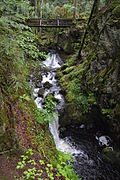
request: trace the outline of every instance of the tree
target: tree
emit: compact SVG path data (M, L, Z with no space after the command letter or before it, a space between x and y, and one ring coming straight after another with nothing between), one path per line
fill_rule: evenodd
M38 11L37 0L35 0L35 14L36 18L38 15Z
M73 14L75 20L76 18L76 14L77 2L76 0L73 1L74 5L74 16Z
M93 14L96 14L97 13L100 2L100 0L94 0L94 1L91 11L88 21L86 29L83 37L81 45L79 51L78 55L78 59L81 59L81 52L83 48L83 44L84 45L87 33L88 33L89 25L91 21Z
M40 7L40 26L42 25L42 12L43 4L43 0L41 0ZM42 32L42 28L40 27L40 37L41 37Z

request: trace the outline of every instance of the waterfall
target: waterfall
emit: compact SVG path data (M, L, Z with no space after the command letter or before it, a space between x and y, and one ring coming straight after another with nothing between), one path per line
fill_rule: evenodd
M111 180L115 177L116 179L120 179L120 173L119 171L115 171L109 162L104 162L101 154L101 150L102 146L105 146L112 149L112 147L109 147L110 141L111 141L109 137L99 132L97 134L93 132L91 134L91 129L87 128L88 127L84 124L76 126L70 126L67 130L67 127L64 133L64 134L65 138L60 138L59 133L59 116L55 116L53 120L53 122L49 122L49 129L52 135L57 149L62 152L72 154L74 158L74 167L77 174L83 179L100 179L104 180L108 179ZM58 103L57 104L55 108L56 115L57 114L59 114L59 110L63 110L61 109L64 108L65 101L63 96L61 93L61 89L56 78L56 74L59 67L60 68L62 64L62 62L58 54L53 53L49 53L47 58L43 63L45 69L42 73L42 79L40 80L36 79L39 81L39 86L41 87L34 88L34 92L33 95L38 108L43 108L44 100L47 94L50 93L56 98ZM41 98L38 95L40 88L44 88L44 91ZM44 86L45 83L50 83L50 87L49 88ZM66 132L68 133L66 135L65 132ZM32 81L30 84L32 85ZM99 147L100 145L100 149L99 151Z
M42 79L41 84L43 88L44 83L48 82L52 85L51 86L49 89L45 89L43 96L43 98L37 97L35 101L37 105L38 108L42 108L42 103L43 103L45 98L48 93L52 93L57 100L58 100L58 104L56 106L55 111L58 115L60 109L62 109L64 105L64 98L62 94L60 92L61 89L57 81L56 77L57 69L61 67L62 62L58 54L50 53L49 53L47 58L43 63L45 67L49 69L47 73L45 72L42 73ZM54 117L53 122L49 122L49 127L50 131L53 136L54 141L57 149L65 153L76 154L80 153L69 143L71 142L67 142L59 137L59 117L57 116L58 117ZM38 88L34 90L34 95L38 93L39 89L40 88Z

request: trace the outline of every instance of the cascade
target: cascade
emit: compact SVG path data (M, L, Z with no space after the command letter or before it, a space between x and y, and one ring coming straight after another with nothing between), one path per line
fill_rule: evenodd
M62 94L60 92L61 89L57 81L56 76L57 69L61 67L62 63L62 62L58 54L50 53L49 52L48 57L43 63L45 67L49 69L48 72L43 72L42 74L42 78L41 85L43 88L44 84L44 83L49 82L51 86L49 87L51 88L45 88L44 95L43 93L43 98L37 97L35 101L37 105L38 108L42 108L42 104L44 101L44 100L48 93L54 94L52 95L58 100L58 104L56 106L55 111L58 115L60 109L61 110L64 106L64 98ZM50 131L53 136L55 144L57 149L65 153L76 154L80 153L81 152L77 150L69 143L71 142L67 142L59 137L59 117L57 116L58 117L54 117L53 122L49 122L49 127ZM36 93L37 94L39 90L39 88L35 89L34 90L34 97Z
M49 128L54 140L57 149L62 152L72 154L74 158L74 168L76 173L84 180L93 180L91 179L98 180L104 180L108 179L109 180L120 179L120 172L113 167L109 162L104 161L103 157L102 156L101 149L103 149L103 146L109 148L113 151L113 147L109 146L111 141L109 137L104 134L100 132L95 133L95 129L92 129L92 126L89 126L89 128L84 124L83 124L79 126L70 126L65 130L64 134L61 139L59 133L59 116L55 116L53 120L53 122L49 122ZM58 54L54 53L49 53L48 56L44 62L43 60L43 65L46 70L42 73L42 80L38 80L40 81L40 87L44 89L43 96L39 98L38 93L40 88L34 88L34 92L33 95L38 108L43 108L44 100L48 93L50 93L56 98L58 103L57 104L55 108L56 115L60 113L58 112L64 108L64 106L65 102L64 97L61 93L61 89L59 85L57 80L56 75L58 68L60 68L62 64L62 62ZM49 88L44 86L46 82L50 84Z

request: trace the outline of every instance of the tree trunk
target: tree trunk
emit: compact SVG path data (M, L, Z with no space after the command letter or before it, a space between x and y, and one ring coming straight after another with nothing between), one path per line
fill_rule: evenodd
M98 11L100 0L94 0L94 1L91 11L88 21L86 29L84 33L81 45L79 51L78 55L78 59L81 59L81 52L83 48L83 44L84 45L87 33L88 33L89 25L91 21L93 14L96 14Z
M37 4L37 0L35 0L35 17L39 16L38 15L38 9L37 11L38 7Z
M40 26L42 25L42 12L43 4L43 0L41 0L40 7ZM42 28L40 27L40 38L42 34Z
M74 5L74 9L73 18L76 19L76 14L77 2L76 0L73 1Z
M38 17L38 9L37 0L35 0L35 17ZM35 34L37 34L38 30L39 29L35 28Z

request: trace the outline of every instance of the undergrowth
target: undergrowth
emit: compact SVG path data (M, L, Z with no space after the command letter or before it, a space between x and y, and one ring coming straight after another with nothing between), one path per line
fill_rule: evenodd
M0 138L1 144L0 151L4 152L4 151L13 149L16 151L20 150L24 151L28 146L32 147L32 149L28 149L25 153L21 155L21 159L17 165L17 169L23 170L22 179L30 179L41 178L43 174L50 179L53 179L55 175L62 178L60 179L75 179L76 176L73 171L71 167L70 163L67 163L66 155L60 153L56 150L54 142L48 128L48 122L52 120L55 115L54 111L55 103L51 100L47 98L45 101L45 106L44 110L38 110L32 97L32 90L29 84L30 76L31 72L37 67L39 63L38 59L42 59L46 57L45 53L38 50L37 45L38 40L36 35L33 33L32 29L25 25L25 20L32 16L33 11L33 7L31 7L28 0L24 1L16 1L18 0L8 1L4 0L0 2L0 128L1 126L0 134ZM39 154L39 164L40 168L37 168L38 164L33 157L35 153ZM27 137L27 143L23 141L21 135L25 134ZM26 165L30 165L27 169ZM21 127L23 123L24 127Z

